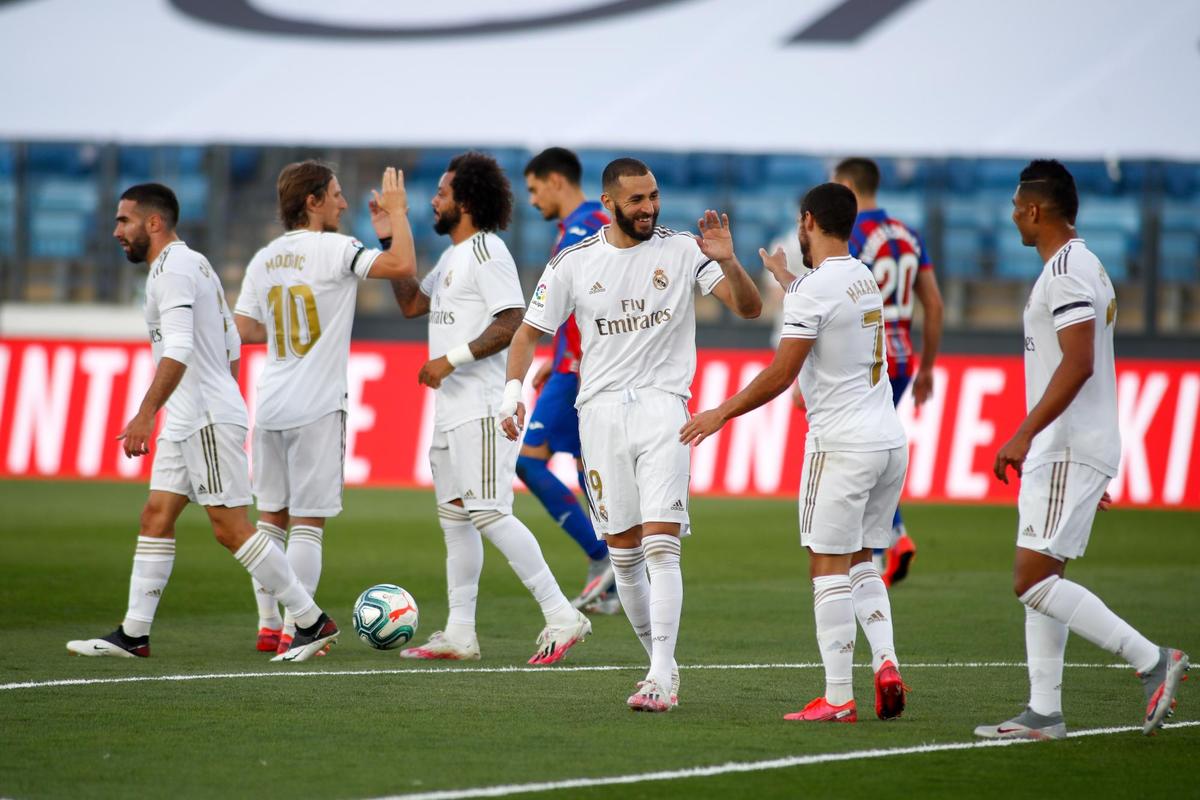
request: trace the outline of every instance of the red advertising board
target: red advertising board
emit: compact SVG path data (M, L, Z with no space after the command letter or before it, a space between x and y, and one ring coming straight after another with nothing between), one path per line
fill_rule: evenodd
M8 340L0 342L0 477L147 478L149 459L125 459L115 438L137 406L154 372L148 346L123 342ZM1022 363L1018 356L946 356L938 360L934 398L917 411L908 397L899 407L912 447L905 493L909 500L1002 501L1015 497L1015 485L1005 486L989 475L994 453L1021 420L1024 407ZM1117 381L1123 449L1121 467L1109 490L1122 504L1200 509L1200 447L1196 420L1200 407L1200 361L1119 360ZM350 358L346 477L350 485L427 486L431 481L425 454L432 431L433 393L416 384L416 374L426 355L423 344L355 342ZM694 494L794 496L798 487L806 424L786 395L734 422L694 450L692 485ZM710 408L746 384L771 360L767 350L700 350L692 408ZM252 409L254 377L264 361L261 348L246 348L240 381ZM558 463L564 481L575 482L570 463Z

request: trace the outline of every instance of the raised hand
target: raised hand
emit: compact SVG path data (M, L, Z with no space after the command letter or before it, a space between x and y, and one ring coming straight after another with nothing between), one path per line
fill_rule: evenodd
M788 268L787 257L784 249L780 246L772 253L768 253L765 248L760 248L758 253L765 269L769 272L784 289L788 289L796 277Z
M372 212L374 216L374 206L377 206L390 216L403 215L407 213L408 207L407 196L402 172L393 167L388 167L383 173L380 190L372 193Z
M705 256L719 263L734 258L734 252L727 214L720 214L710 209L705 211L704 217L697 221L700 234L694 237L698 245Z
M368 202L370 213L371 222L376 235L380 239L389 239L392 235L392 228L391 217L378 203L379 193L373 190L372 197Z

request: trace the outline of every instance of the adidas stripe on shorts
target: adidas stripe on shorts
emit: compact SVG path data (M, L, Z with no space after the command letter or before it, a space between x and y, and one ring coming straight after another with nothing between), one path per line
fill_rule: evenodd
M492 509L511 514L516 463L521 443L511 441L497 430L495 418L489 416L464 423L449 430L434 432L429 454L436 498L439 505L460 498L467 510Z
M595 393L580 410L580 429L586 488L597 536L621 533L644 522L672 522L681 524L680 536L689 534L688 492L690 479L690 448L679 441L679 431L689 418L685 400L678 395L653 388L639 388Z
M185 496L191 501L204 506L242 507L250 505L252 501L248 464L244 447L247 429L236 425L216 423L202 428L184 440L174 441L161 438L157 440L150 484L150 491L163 491Z
M907 445L888 450L864 452L834 451L807 453L802 470L799 505L801 544L819 554L851 554L865 548L885 549L889 547L893 516L898 505L908 463Z
M1019 516L1017 546L1041 552L1059 559L1077 559L1084 555L1099 502L1111 478L1090 466L1081 463L1064 461L1041 464L1022 473L1018 499Z

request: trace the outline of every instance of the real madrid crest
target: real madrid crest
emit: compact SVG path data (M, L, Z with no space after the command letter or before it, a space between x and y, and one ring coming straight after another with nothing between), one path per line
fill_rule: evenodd
M652 279L653 285L660 290L665 290L669 284L669 280L664 270L660 268L655 270Z
M603 503L599 503L597 508L597 512L602 521L608 523L608 516L606 507Z
M453 272L452 270L448 270L445 277L444 282L444 286L448 287L451 285Z

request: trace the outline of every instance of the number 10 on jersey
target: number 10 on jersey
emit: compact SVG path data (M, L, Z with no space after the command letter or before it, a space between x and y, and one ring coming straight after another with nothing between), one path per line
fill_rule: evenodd
M321 331L315 299L311 287L301 284L285 287L281 285L272 286L267 295L268 304L271 313L276 359L286 360L288 348L298 358L304 357L319 339Z

